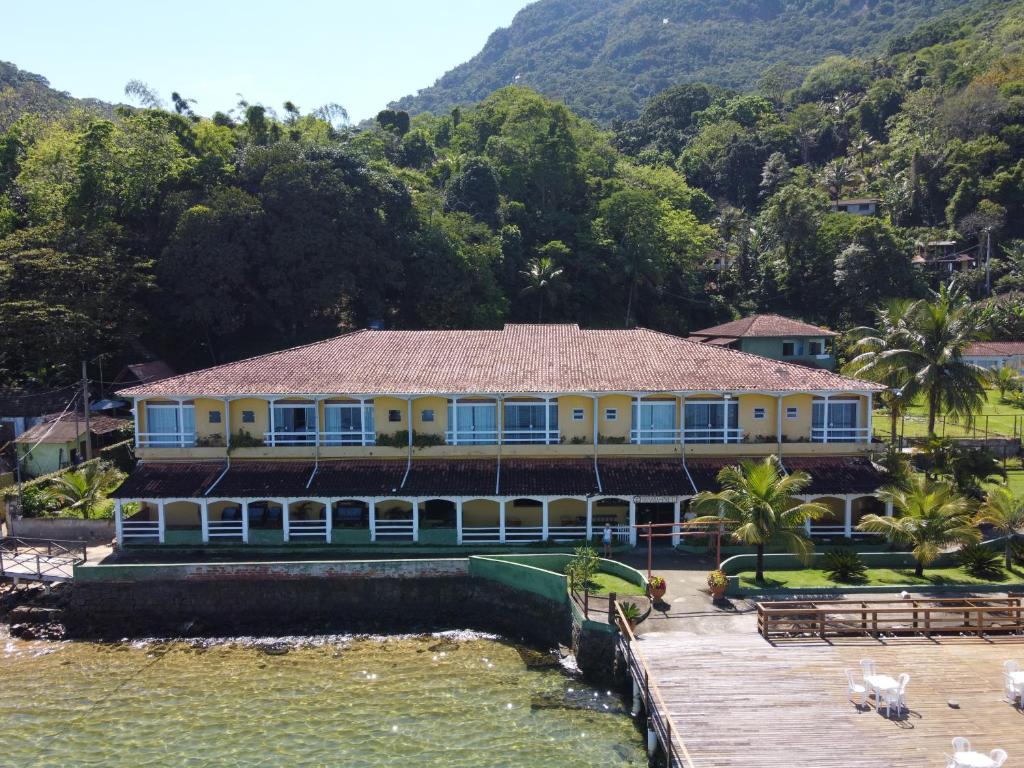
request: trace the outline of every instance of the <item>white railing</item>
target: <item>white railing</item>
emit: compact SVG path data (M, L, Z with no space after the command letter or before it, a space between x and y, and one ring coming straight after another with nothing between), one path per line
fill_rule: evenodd
M501 543L500 532L500 527L495 526L491 527L479 527L475 526L469 527L464 526L462 532L462 539L463 543L480 543L495 544Z
M679 441L682 431L674 428L641 428L631 430L630 440L632 444L672 444Z
M544 530L542 526L506 526L505 535L505 543L520 543L539 542L544 540Z
M585 540L587 537L587 529L585 525L573 525L569 526L549 526L549 540L569 540L580 539Z
M559 444L560 440L560 433L558 429L529 428L527 429L508 429L504 430L502 437L504 443L513 444L543 444L548 445Z
M450 430L446 431L446 442L451 445L497 444L498 432L495 428L494 430Z
M845 526L841 524L835 525L820 525L812 523L809 530L809 535L814 536L846 536L846 530ZM872 532L858 531L856 527L856 523L853 522L850 533L850 537L866 537L882 535Z
M316 444L316 432L312 431L292 432L284 432L279 431L264 433L264 444L270 447L303 446L312 446Z
M374 525L374 535L377 540L384 536L390 539L402 539L413 540L414 534L414 522L412 519L394 520L383 520L377 519Z
M304 539L315 538L323 538L326 542L327 534L327 521L319 519L315 520L290 520L288 522L288 532L290 540L298 538Z
M630 543L631 530L629 524L625 524L621 525L611 525L613 540L625 543ZM599 529L595 527L595 535L603 535L603 526Z
M244 526L243 522L240 518L239 520L209 520L207 524L207 532L208 538L237 538L240 540L244 538Z
M867 428L852 427L812 427L811 432L811 442L837 443L868 442L870 435Z
M160 535L160 526L159 521L139 520L124 520L121 525L122 533L122 539L159 539Z
M371 446L375 445L375 432L371 431L349 430L351 431L321 432L321 444L325 446Z
M182 432L154 433L150 432L148 433L138 433L137 438L139 447L149 448L160 447L193 447L196 442L196 432Z
M735 427L692 427L681 430L683 442L708 444L723 443L740 443L745 435L742 429Z

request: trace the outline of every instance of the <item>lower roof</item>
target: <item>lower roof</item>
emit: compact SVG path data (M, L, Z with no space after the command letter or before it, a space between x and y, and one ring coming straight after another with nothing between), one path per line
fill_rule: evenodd
M492 497L609 496L647 498L691 497L697 492L721 490L716 477L723 467L739 463L741 457L688 459L685 466L679 458L634 459L630 458L601 458L596 465L592 459L516 459L414 460L410 466L403 460L334 460L315 463L300 461L255 461L175 463L167 462L141 463L111 496L122 499L215 499L404 497ZM886 482L884 473L864 457L793 457L784 460L787 471L805 470L813 479L805 493L816 495L849 494L871 494Z

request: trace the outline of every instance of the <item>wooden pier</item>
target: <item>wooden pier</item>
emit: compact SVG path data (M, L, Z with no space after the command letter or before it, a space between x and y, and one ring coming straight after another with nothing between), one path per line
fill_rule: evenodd
M73 579L75 565L86 560L86 545L81 542L6 537L0 540L0 579L10 579L16 581L37 581L47 583L69 581Z
M855 766L917 768L945 766L943 753L950 753L952 736L967 736L978 750L1006 749L1010 756L1007 765L1024 765L1024 713L1003 699L1002 662L1014 658L1024 667L1024 638L1010 636L877 639L851 636L834 642L815 638L772 645L751 628L749 632L714 635L699 635L673 631L643 634L631 643L644 660L657 699L655 703L675 745L673 764L690 768L851 768ZM861 658L873 658L879 671L894 676L906 671L911 677L907 692L909 711L902 719L890 718L873 708L860 712L849 699L844 669L853 669L859 679Z

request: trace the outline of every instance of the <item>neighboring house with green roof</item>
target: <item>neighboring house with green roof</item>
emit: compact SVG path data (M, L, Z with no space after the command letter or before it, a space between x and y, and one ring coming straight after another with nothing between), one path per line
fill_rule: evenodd
M775 314L758 314L693 332L688 338L694 341L734 349L772 359L830 370L835 368L835 358L831 342L838 334L825 328Z

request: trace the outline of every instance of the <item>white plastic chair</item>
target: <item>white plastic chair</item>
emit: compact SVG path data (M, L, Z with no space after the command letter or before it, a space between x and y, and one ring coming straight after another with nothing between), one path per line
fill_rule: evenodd
M1013 681L1012 674L1019 671L1019 664L1015 661L1009 660L1004 662L1004 686L1006 698L1016 706L1017 700L1019 697L1021 701L1021 706L1024 706L1024 691Z
M855 682L853 673L850 669L846 669L845 672L847 678L848 684L849 695L851 699L855 696L860 696L859 708L865 708L867 705L867 686Z
M1005 762L1008 756L1007 752L1002 749L995 749L990 752L989 756L996 768L1000 768Z
M864 677L876 674L875 673L875 664L874 660L870 659L861 659L860 664Z
M886 702L886 714L889 715L890 706L895 705L898 715L906 708L906 688L910 680L910 675L906 673L901 673L898 678L898 686L896 690L886 692L885 696Z
M944 753L944 757L946 761L946 768L958 768L958 764L955 758L948 754Z
M952 740L952 745L954 753L971 751L970 741L965 737L954 737Z

